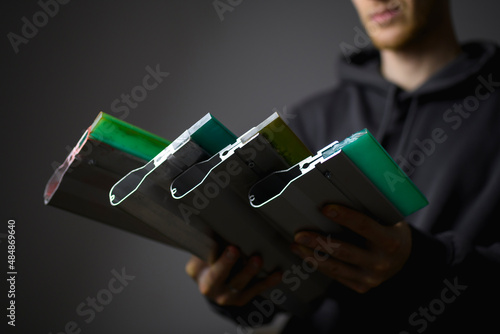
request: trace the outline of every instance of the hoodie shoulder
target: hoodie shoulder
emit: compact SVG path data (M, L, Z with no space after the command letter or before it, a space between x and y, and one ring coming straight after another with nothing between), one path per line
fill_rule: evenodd
M490 42L479 41L462 44L462 53L453 61L436 73L425 83L411 94L420 96L440 92L447 90L454 89L460 86L466 86L473 84L477 81L477 76L486 72L496 72L500 69L499 64L500 56L498 46Z

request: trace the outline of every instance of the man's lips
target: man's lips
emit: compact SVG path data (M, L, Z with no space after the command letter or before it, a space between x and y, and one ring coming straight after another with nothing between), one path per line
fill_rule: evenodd
M391 8L387 8L380 11L375 12L375 13L370 15L370 20L375 22L379 24L383 24L388 22L395 17L401 12L401 11L398 5L397 7Z

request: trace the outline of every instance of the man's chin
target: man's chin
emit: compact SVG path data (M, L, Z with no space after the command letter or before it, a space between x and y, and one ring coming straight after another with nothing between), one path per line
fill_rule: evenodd
M384 36L373 36L371 37L373 45L380 50L390 50L395 51L407 49L411 45L414 40L414 35L408 32L402 32L398 34L387 34Z
M390 25L385 27L379 26L378 29L373 29L369 34L373 44L378 50L403 50L411 47L413 43L415 43L421 38L423 33L417 24L414 24L395 22Z
M373 41L373 45L379 50L387 50L396 51L405 49L407 47L408 43L406 43L398 41Z

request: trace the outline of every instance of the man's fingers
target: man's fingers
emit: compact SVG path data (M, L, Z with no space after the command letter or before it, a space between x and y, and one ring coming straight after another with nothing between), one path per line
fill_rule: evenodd
M325 256L320 256L320 252L328 255L343 262L358 266L368 265L372 260L371 254L367 251L349 243L333 239L329 236L324 236L317 233L306 231L308 232L300 232L295 235L295 242L301 245L309 248L313 250L312 256L319 259L323 258Z
M258 256L251 257L243 268L231 278L229 278L235 264L240 257L240 252L235 246L228 246L223 253L213 264L209 264L194 256L190 259L186 265L186 271L198 284L200 292L220 305L224 305L243 306L249 302L264 291L278 284L281 280L282 273L275 273L265 278L254 283L253 280L260 271L263 264L262 259Z
M214 299L215 302L222 306L226 305L241 306L248 304L254 298L259 295L266 290L278 284L281 280L282 273L274 273L265 279L254 284L244 290L240 291L233 290L228 287L225 291L218 294Z
M213 294L220 290L225 283L234 265L239 258L240 254L237 248L233 246L228 246L224 252L216 262L208 269L203 271L202 273L198 278L198 282L201 293L209 297Z
M246 304L258 295L267 290L280 283L282 279L282 272L275 272L263 280L255 284L246 290L242 292L237 304L241 306Z
M185 270L188 275L196 281L201 271L209 266L207 263L195 256L192 256L185 266Z
M323 214L335 222L349 229L359 235L370 241L383 244L392 240L386 240L391 238L384 230L384 226L372 219L366 215L354 210L338 205L328 204L322 210Z
M359 267L355 266L333 258L328 258L316 261L318 266L318 270L327 276L336 280L343 284L352 288L357 286L364 281L365 277L364 273L360 271ZM310 248L296 244L292 244L292 251L302 258L315 258L315 251Z
M245 289L250 281L258 274L262 266L262 259L257 256L252 256L249 260L243 269L231 279L228 285L231 289L235 292L241 291Z
M292 250L303 258L311 257L316 259L318 263L318 270L348 287L361 293L365 292L379 285L398 272L406 262L411 252L411 230L405 221L389 226L384 226L362 213L336 205L328 205L323 208L323 214L335 222L349 229L364 238L368 242L363 247L344 241L335 240L328 236L306 231L297 233Z

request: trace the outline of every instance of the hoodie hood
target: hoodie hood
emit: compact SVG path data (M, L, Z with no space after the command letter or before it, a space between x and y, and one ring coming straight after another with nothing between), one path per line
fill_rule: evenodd
M403 97L420 96L435 93L452 88L478 73L493 57L499 51L495 44L488 42L472 42L462 45L462 52L450 63L436 73L422 85L413 91L403 92ZM340 79L380 91L382 93L386 93L394 84L385 79L380 72L380 54L378 50L372 49L368 49L352 56L346 61L344 58L339 65L339 73Z
M400 139L394 155L400 155L407 145L418 111L420 101L431 95L441 94L443 99L447 98L445 92L452 92L460 85L470 82L470 78L474 80L477 73L486 67L491 59L499 52L494 44L487 42L475 42L462 45L462 51L454 60L437 72L418 88L412 91L405 91L393 83L385 79L380 72L380 54L376 49L371 49L358 53L346 61L341 62L339 66L339 74L341 81L351 83L365 90L370 90L377 94L385 95L385 102L382 113L376 114L380 121L375 136L382 144L395 118L404 119L404 124L398 127L402 129ZM440 97L434 95L433 100Z

